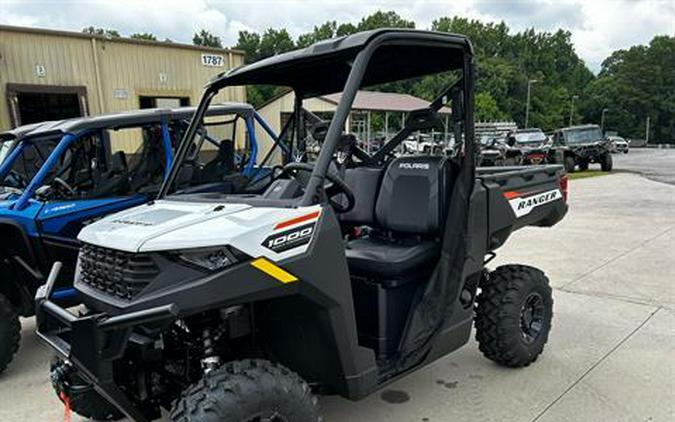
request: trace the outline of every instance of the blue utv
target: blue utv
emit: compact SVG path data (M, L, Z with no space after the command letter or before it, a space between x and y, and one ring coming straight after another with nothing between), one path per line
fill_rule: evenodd
M0 134L0 309L0 374L7 366L18 349L20 340L20 318L34 315L34 296L38 287L45 283L47 274L55 261L64 263L54 296L65 304L77 298L71 286L80 245L77 236L82 227L106 215L148 202L156 195L173 160L173 152L195 111L194 106L176 109L149 109L26 125ZM258 126L273 139L273 149L278 146L276 136L249 104L228 103L210 107L207 113L210 117L199 130L199 145L194 146L197 153L179 177L181 188L186 192L208 191L210 185L227 186L235 193L265 175L256 164L258 149L255 131Z

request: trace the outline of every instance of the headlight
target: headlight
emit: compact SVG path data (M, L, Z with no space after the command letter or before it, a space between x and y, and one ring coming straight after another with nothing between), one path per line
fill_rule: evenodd
M210 271L218 271L233 265L241 261L245 254L233 248L226 246L185 250L176 253L177 258L182 261L191 265Z

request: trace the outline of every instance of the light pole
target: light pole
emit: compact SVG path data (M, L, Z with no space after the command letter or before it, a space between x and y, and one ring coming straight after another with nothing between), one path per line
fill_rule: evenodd
M525 128L528 128L529 120L530 103L531 93L531 85L538 82L538 80L534 79L530 79L529 81L528 79L527 92L526 109L525 124Z
M608 109L607 108L603 108L601 116L601 130L603 133L604 134L605 115L608 111Z
M569 126L571 126L573 122L574 103L575 100L579 98L578 95L573 95L571 98L570 111L569 122Z

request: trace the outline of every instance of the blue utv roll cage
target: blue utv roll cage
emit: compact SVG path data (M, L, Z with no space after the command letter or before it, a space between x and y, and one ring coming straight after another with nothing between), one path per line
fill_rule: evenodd
M149 109L26 125L0 134L0 143L13 142L6 150L0 166L0 238L4 239L0 247L0 258L5 258L6 263L0 263L0 277L7 282L0 284L0 293L9 298L23 316L33 315L33 297L38 286L44 283L46 275L55 260L64 261L64 276L54 292L54 299L67 298L75 293L70 286L79 244L76 238L82 226L105 215L145 203L155 198L148 193L133 192L128 195L105 195L94 198L69 197L64 199L45 199L39 195L39 189L47 184L71 147L85 137L98 134L105 130L150 127L159 127L160 141L163 152L163 180L167 177L174 160L174 150L181 138L171 130L178 127L183 131L188 125L195 111L195 107L183 107L175 109ZM240 103L226 103L210 106L206 115L210 117L226 116L227 119L204 124L201 134L204 141L218 147L220 142L207 130L209 126L232 125L232 133L236 135L236 124L240 119L245 123L244 155L235 154L235 164L239 172L254 181L267 172L265 167L272 151L278 147L289 157L289 149L251 105ZM274 143L263 161L257 163L260 149L256 135L256 122ZM18 173L26 148L33 148L41 160L33 162L28 172L11 177L9 173ZM110 140L103 147L107 152L106 160L110 161ZM6 183L11 178L20 182L16 187Z

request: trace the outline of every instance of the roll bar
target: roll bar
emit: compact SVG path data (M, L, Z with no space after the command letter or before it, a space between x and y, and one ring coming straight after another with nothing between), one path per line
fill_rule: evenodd
M346 120L351 110L358 90L364 81L368 68L376 51L383 46L434 47L458 50L458 44L448 45L447 34L419 31L382 31L373 35L355 55L345 82L341 98L330 124L323 144L304 194L297 204L304 206L315 204L324 200L323 185L334 152L338 144ZM473 140L473 121L472 105L473 75L472 47L466 39L461 49L462 60L458 62L456 67L444 67L436 63L430 64L428 74L441 72L445 70L462 69L464 76L432 103L432 108L438 110L442 104L447 103L447 95L451 89L461 85L463 94L462 109L466 140ZM228 86L256 82L256 73L264 67L257 64L250 65L253 75L251 81L242 76L246 71L246 66L240 71L236 69L220 76L216 81L208 84L195 114L177 152L175 162L179 164L184 160L190 141L195 135L198 127L211 101L219 90ZM158 198L165 197L177 175L180 165L174 165L160 191ZM299 111L302 107L302 93L296 91L294 118L296 126L300 123L301 117ZM465 142L465 154L473 154L473 142ZM283 136L288 130L288 123L282 132ZM380 72L387 66L380 63ZM228 81L230 72L232 80ZM381 158L381 154L374 156Z

